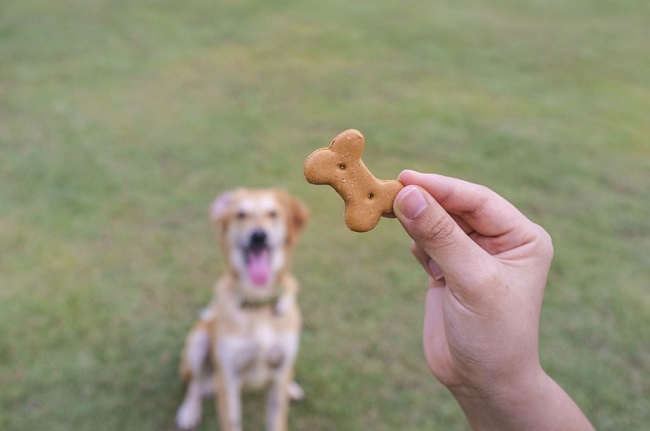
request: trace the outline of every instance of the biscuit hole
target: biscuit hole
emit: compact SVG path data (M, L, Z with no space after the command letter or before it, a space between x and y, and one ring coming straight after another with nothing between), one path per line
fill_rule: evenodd
M345 165L347 164L342 163L341 162L338 166L340 170L345 170L347 166Z
M368 192L367 198L370 200L374 199L375 195L374 192L370 192L369 194Z

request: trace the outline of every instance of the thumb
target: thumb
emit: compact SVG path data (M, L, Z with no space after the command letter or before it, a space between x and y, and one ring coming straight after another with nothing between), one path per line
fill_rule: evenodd
M418 186L410 185L400 191L395 199L394 210L395 214L406 231L422 251L437 264L450 287L460 289L464 286L469 288L482 284L479 280L484 280L485 272L492 267L493 262L489 254L475 243L461 228L440 204L428 193Z

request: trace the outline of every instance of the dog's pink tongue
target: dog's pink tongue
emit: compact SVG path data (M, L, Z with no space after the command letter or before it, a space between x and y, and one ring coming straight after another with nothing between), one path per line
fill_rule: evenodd
M268 284L271 272L269 254L267 250L250 253L248 267L248 275L251 282L257 286L264 286Z

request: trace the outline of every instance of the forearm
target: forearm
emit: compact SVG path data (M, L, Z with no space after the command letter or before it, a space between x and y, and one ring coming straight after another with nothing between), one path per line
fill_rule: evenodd
M518 387L498 393L489 394L482 396L455 395L473 430L480 431L497 430L501 431L516 430L537 430L550 431L554 430L571 431L590 431L595 429L577 405L559 385L542 371L538 375Z

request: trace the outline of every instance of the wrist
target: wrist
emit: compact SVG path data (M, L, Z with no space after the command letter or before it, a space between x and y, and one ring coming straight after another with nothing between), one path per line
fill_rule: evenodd
M542 430L593 431L593 427L577 405L555 381L540 368L523 378L514 379L506 385L493 387L486 390L462 391L452 391L466 416L473 430L497 430L501 431L516 430Z
M518 377L508 376L512 378L491 380L476 387L456 387L450 389L466 416L473 430L489 430L532 429L529 424L520 423L517 419L520 415L525 418L530 415L524 413L530 410L531 405L539 400L540 394L544 394L549 386L549 378L540 367Z

